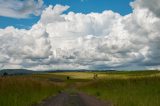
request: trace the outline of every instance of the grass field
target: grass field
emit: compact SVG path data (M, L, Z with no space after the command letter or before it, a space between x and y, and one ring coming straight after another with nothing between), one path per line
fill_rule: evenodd
M14 76L10 77L1 77L0 80L0 106L28 106L36 103L41 101L43 99L49 96L56 94L58 91L59 90L63 89L64 87L63 85L59 85L46 80L45 78L41 78L41 76ZM45 75L42 76L45 77Z
M52 95L56 95L59 91L66 90L71 91L69 92L76 91L82 91L88 93L88 94L96 96L101 99L105 100L110 101L116 106L160 106L160 72L158 71L145 71L137 72L139 71L134 71L132 72L78 72L71 72L55 73L35 75L17 76L0 77L0 106L29 106L33 104L37 103L46 98ZM98 75L98 79L93 79L93 77L95 73ZM67 75L71 79L67 80Z
M160 77L158 76L151 76L153 75L145 77L143 76L142 78L138 77L137 78L134 76L127 79L126 77L122 78L118 78L101 80L96 81L92 82L89 84L82 87L81 86L81 90L88 93L89 94L94 95L102 99L111 101L115 106L160 106L160 100L159 102L160 96Z

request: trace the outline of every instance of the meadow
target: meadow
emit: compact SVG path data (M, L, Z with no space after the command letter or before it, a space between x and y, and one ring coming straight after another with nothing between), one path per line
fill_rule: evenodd
M29 106L33 104L35 104L39 102L45 98L50 97L48 96L56 95L58 91L63 89L64 88L63 84L59 85L55 83L51 83L53 82L47 80L48 75L36 75L32 76L32 75L30 76L13 76L1 77L0 80L0 106Z
M114 105L115 106L160 106L160 82L159 84L160 80L159 73L145 73L144 71L144 76L142 73L138 75L136 72L136 74L132 73L134 74L128 73L130 74L124 73L125 74L120 73L120 75L116 74L118 76L116 77L111 75L107 80L107 78L104 80L99 80L92 82L91 83L80 88L82 91L87 93L91 95L94 95L101 99L111 101ZM123 77L120 77L121 76Z
M31 106L31 105L39 103L44 99L50 96L55 95L62 91L75 92L79 91L87 93L87 94L95 96L100 99L112 102L114 106L160 106L160 72L158 71L141 71L125 72L121 71L119 72L65 72L55 73L41 74L14 76L0 77L0 106ZM94 74L96 74L99 76L95 79L93 79ZM69 77L69 79L66 78Z

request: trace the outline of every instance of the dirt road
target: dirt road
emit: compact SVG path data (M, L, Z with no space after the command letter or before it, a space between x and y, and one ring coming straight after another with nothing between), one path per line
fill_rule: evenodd
M96 98L97 97L90 96L86 94L82 93L68 94L70 93L63 92L65 93L61 93L56 96L46 99L48 100L41 101L43 102L35 106L114 106L111 103L102 101Z

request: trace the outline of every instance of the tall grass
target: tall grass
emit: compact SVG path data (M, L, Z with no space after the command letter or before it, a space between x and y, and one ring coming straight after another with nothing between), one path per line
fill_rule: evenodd
M0 106L29 106L35 103L39 102L43 99L54 94L56 94L59 89L61 89L62 88L58 86L51 82L43 80L37 80L36 78L24 76L18 76L14 77L0 77Z
M160 106L160 77L156 77L156 76L154 77L147 77L137 78L119 79L108 79L95 81L88 84L80 88L81 90L89 94L94 95L102 99L111 101L115 106Z
M69 91L74 92L78 90L83 91L91 95L97 96L98 98L110 101L116 106L160 106L160 72L156 71L148 72L150 71L144 72L146 71L142 72L97 72L95 73L99 75L97 80L93 79L94 73L88 72L83 73L81 72L74 72L56 73L36 75L24 76L1 77L0 78L0 106L29 106L38 102L52 95L56 95L58 91L63 90L64 90L67 86ZM68 81L67 78L68 75L70 78Z

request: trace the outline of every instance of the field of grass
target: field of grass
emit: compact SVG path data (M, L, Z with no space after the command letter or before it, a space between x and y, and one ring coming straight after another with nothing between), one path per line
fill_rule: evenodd
M29 106L33 104L37 103L46 98L52 95L56 95L58 92L63 90L71 92L82 91L87 93L91 95L97 96L99 98L104 100L111 101L114 105L115 106L160 106L160 72L158 71L145 71L137 72L139 71L135 71L131 72L78 72L69 72L53 73L36 75L16 76L0 77L0 106ZM94 74L95 74L99 75L97 79L93 79ZM69 80L67 80L67 77L69 77Z
M93 72L95 73L87 72L75 72L77 73L72 72L58 73L54 73L57 75L70 76L73 81L71 81L75 83L74 85L81 91L88 93L88 94L96 96L101 99L111 101L114 105L115 106L160 106L160 72L158 71L143 71L123 72L119 71L121 72ZM98 79L96 80L93 79L94 73L98 74ZM76 81L77 82L81 79L85 80L84 79L87 81L80 83L80 81L77 85Z
M133 79L127 79L129 80L123 79L117 79L111 80L99 81L89 84L81 89L81 90L90 94L93 95L97 96L102 99L111 101L111 102L115 104L115 106L159 106L160 104L160 100L159 102L160 96L160 86L159 81L160 83L160 78L153 77L151 78Z
M46 75L40 75L38 76L16 76L0 77L0 106L29 106L31 105L39 102L45 98L49 97L47 96L55 95L59 90L63 89L64 86L63 85L59 85L55 83L49 82L51 81L47 81L47 77L44 76Z
M120 72L116 73L106 73L108 77L108 79L106 76L106 79L101 79L94 81L92 81L86 85L80 87L80 91L81 90L91 95L94 95L101 99L111 101L114 105L115 106L160 106L160 79L159 72Z

